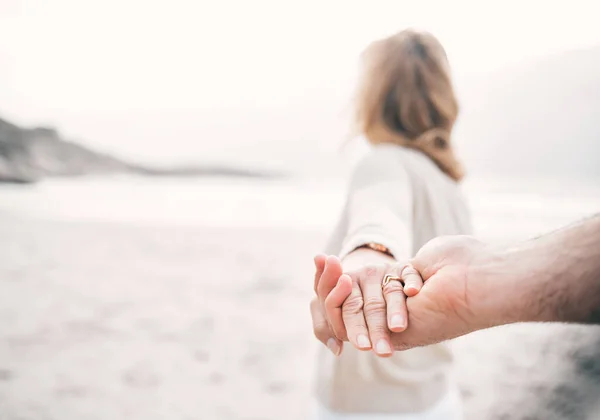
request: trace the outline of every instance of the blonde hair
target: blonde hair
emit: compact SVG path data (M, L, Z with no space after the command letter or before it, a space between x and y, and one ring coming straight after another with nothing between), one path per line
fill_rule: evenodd
M385 143L392 143L419 150L427 155L446 173L455 180L460 180L463 175L462 167L455 157L450 144L450 135L457 117L459 109L452 83L448 61L444 49L437 39L431 34L414 30L404 30L390 37L375 42L368 47L363 54L365 67L358 93L356 113L357 130L372 144Z

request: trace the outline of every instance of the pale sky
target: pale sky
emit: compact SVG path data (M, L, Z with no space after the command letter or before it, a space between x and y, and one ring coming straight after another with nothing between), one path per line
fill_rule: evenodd
M277 143L277 123L299 132L297 141L318 132L318 123L343 112L345 101L351 97L359 52L372 40L410 26L431 30L445 46L457 77L466 79L537 57L574 48L600 44L600 27L597 23L598 6L596 1L430 1L301 1L67 0L0 0L0 115L22 124L46 124L58 126L61 132L102 149L151 160L214 157L221 160L233 150L243 153L266 147L284 157L296 150Z

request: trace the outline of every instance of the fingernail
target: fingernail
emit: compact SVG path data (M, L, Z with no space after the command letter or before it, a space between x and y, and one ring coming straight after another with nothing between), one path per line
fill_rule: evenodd
M326 265L331 264L336 262L337 259L338 258L333 255L329 255L326 260Z
M408 286L410 287L405 288L405 292L408 296L410 293L410 297L414 296L419 293L419 289L417 287L413 286Z
M360 349L361 348L366 349L371 347L371 344L367 336L362 334L357 337L357 343Z
M330 338L327 342L327 346L332 353L336 356L339 355L340 349L340 347L337 342L334 338Z
M390 327L393 328L404 328L406 325L405 319L403 315L399 314L396 314L391 317L390 323Z
M382 339L377 342L376 347L376 352L379 354L391 354L391 349L387 341L383 339Z

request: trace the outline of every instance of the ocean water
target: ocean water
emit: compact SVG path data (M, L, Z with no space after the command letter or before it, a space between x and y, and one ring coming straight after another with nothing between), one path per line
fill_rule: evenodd
M0 420L157 419L310 419L317 343L312 334L308 305L312 291L312 255L319 250L344 201L345 183L334 180L259 181L222 179L166 179L121 177L52 180L31 186L0 185ZM557 325L517 325L480 332L455 341L457 376L465 403L467 419L598 419L597 389L600 385L600 328ZM599 187L592 182L481 180L463 185L473 213L477 235L492 242L510 242L536 235L600 211Z
M49 180L33 186L0 186L0 212L19 216L50 220L116 223L139 225L166 225L241 228L276 228L328 230L334 223L343 203L346 187L341 179L301 179L266 181L213 178L188 179L182 178L150 178L126 176L65 179ZM539 180L525 179L485 179L467 180L462 187L471 208L477 235L495 240L524 238L554 229L600 211L600 180Z

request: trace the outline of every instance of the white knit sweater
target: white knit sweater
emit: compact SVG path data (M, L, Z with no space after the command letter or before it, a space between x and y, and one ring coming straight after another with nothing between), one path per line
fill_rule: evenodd
M339 221L330 238L326 252L342 257L361 244L375 242L387 246L398 260L410 258L430 239L442 235L471 233L471 226L469 213L457 183L446 175L426 156L420 152L389 144L383 144L374 147L358 164L353 173L345 206ZM318 398L328 409L342 412L385 413L407 413L421 411L436 403L446 392L450 383L452 355L447 343L397 353L386 359L378 358L370 352L359 352L350 345L345 345L342 355L336 358L323 347L319 357L317 379Z

